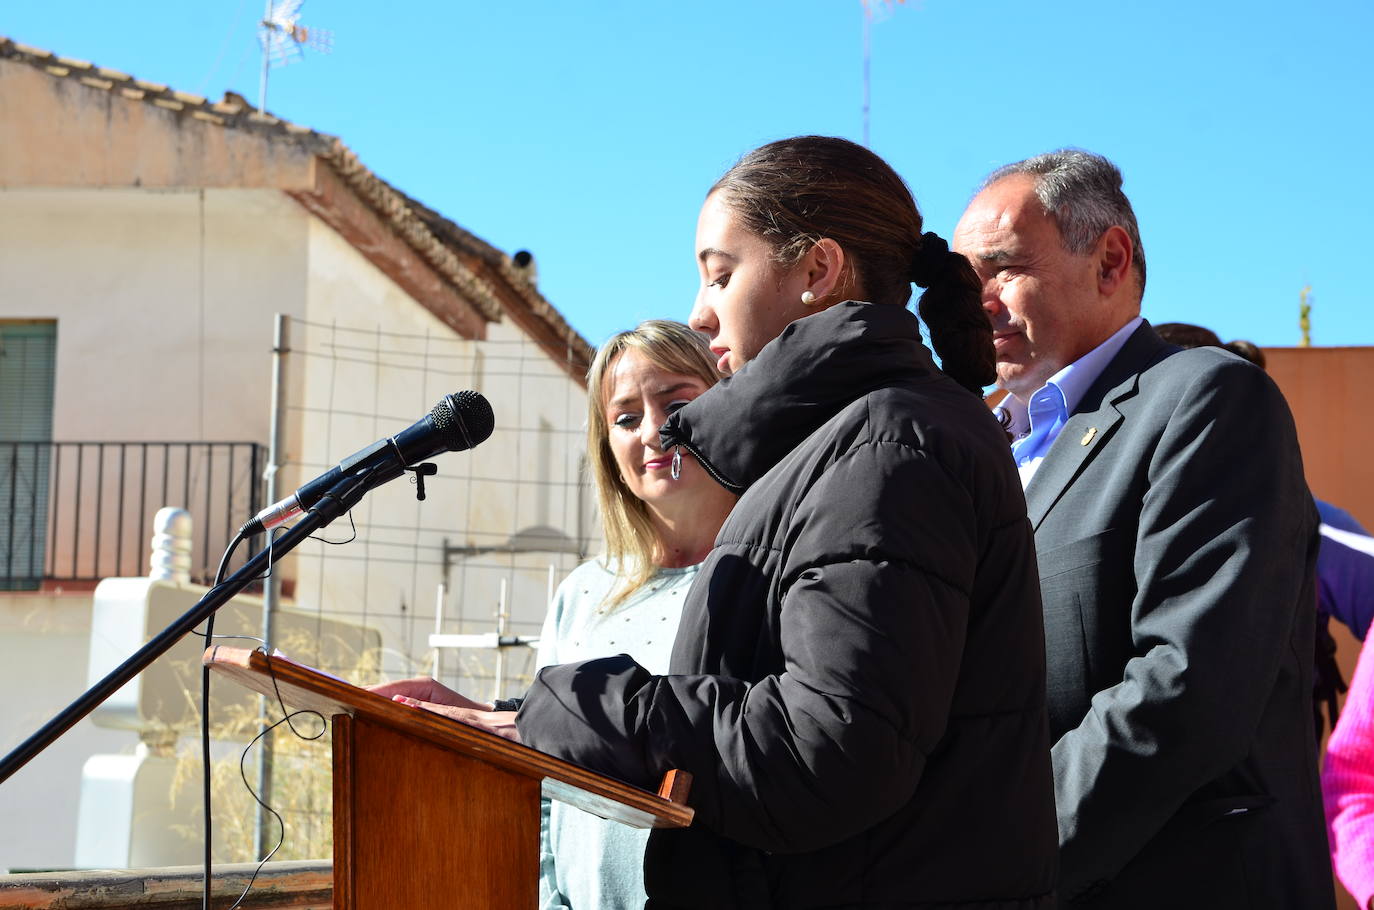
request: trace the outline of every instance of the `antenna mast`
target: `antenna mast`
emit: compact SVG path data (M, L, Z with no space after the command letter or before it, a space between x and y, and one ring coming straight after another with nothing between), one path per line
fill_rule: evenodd
M870 73L872 13L869 0L862 0L863 16L863 46L862 69L863 96L862 103L862 144L867 148L870 143Z
M303 58L303 47L308 46L322 54L332 51L333 33L327 30L312 28L299 24L300 10L306 0L267 0L264 15L259 24L259 38L262 49L262 60L258 112L265 115L268 82L270 68L283 66Z
M870 143L870 108L871 30L874 19L873 7L876 2L885 12L891 9L892 2L905 4L906 0L861 0L863 16L862 84L862 144L867 148Z

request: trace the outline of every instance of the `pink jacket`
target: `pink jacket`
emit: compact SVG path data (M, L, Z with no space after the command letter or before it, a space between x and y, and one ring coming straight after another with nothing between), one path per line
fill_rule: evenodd
M1374 891L1374 645L1372 636L1362 649L1349 693L1327 748L1322 784L1333 865L1340 880L1357 900L1361 908L1369 907Z

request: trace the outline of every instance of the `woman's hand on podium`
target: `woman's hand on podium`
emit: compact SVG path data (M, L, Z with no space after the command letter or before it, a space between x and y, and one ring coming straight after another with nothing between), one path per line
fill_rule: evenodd
M493 705L472 700L432 679L425 677L417 677L365 687L369 691L397 701L396 696L401 696L407 699L480 711L491 712Z
M430 678L421 677L370 686L368 690L398 702L427 710L519 743L520 739L515 723L516 711L494 711L491 704L474 701Z

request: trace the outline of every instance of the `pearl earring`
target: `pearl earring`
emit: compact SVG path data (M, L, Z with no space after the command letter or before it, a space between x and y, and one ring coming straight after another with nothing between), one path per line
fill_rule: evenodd
M816 295L810 290L806 290L801 295L801 302L806 306L812 306L816 301Z

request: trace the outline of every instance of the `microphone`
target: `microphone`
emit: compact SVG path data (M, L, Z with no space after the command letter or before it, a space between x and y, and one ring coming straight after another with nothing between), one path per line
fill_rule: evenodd
M392 479L409 466L444 452L467 450L486 440L494 430L494 417L490 404L480 393L470 390L444 396L428 415L394 436L382 439L344 459L336 466L297 489L292 495L262 510L242 527L241 535L250 536L279 526L312 507L343 478L356 473L380 470L386 474L380 481Z

